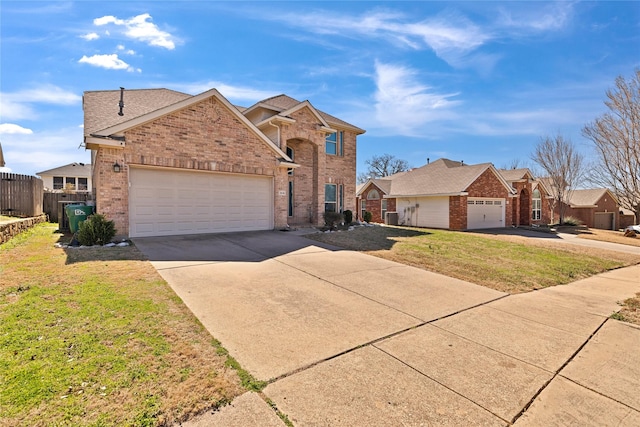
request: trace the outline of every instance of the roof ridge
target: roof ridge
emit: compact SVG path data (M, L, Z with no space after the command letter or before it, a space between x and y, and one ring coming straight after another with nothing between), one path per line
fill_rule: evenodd
M166 88L142 88L126 89L125 87L124 91L127 92L138 91L136 92L143 91L168 91L184 95L191 96L195 96L190 94L172 89ZM82 93L101 93L116 92L120 92L120 89L104 89L100 90L88 90Z

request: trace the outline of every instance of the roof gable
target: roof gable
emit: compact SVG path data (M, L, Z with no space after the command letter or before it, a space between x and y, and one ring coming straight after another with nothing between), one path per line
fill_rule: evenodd
M390 191L392 185L390 180L383 178L371 178L366 182L357 187L356 196L360 195L370 188L372 186L376 187L384 196L388 195Z
M419 196L451 195L462 194L486 171L490 170L500 181L507 191L514 192L511 187L498 172L491 163L486 163L474 165L466 165L461 162L453 161L446 159L439 159L431 163L396 176L391 177L391 186L389 195L397 197L406 196L414 197Z
M55 168L39 172L35 174L41 176L44 175L72 176L77 177L90 177L92 173L91 164L78 163L74 162L74 163L69 164Z
M583 189L573 190L570 195L570 199L569 204L573 207L579 207L584 206L584 207L597 205L600 200L607 194L618 204L617 197L606 188L597 188L595 189Z
M314 107L308 100L302 102L283 94L262 100L243 111L243 114L249 114L254 110L261 107L263 108L267 108L273 111L277 111L279 116L286 116L292 112L291 110L295 111L296 107L300 108L300 104L307 103L314 111L324 125L330 128L334 126L342 127L353 131L358 134L363 134L365 131L349 123Z
M287 162L293 161L263 133L250 122L246 117L215 89L210 90L202 93L182 100L178 102L130 119L121 123L115 125L98 131L90 136L108 138L123 134L127 130L143 124L147 123L174 112L188 107L209 98L214 97L219 101L235 116L268 146L274 153Z

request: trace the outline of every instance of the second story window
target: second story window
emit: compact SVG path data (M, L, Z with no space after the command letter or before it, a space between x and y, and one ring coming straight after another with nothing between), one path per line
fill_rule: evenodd
M293 161L295 161L294 156L294 150L290 147L287 146L286 149L286 153L289 158ZM293 175L294 173L294 169L292 168L288 168L288 175Z
M58 177L54 176L53 179L53 189L56 190L62 190L64 187L64 178L62 177Z
M336 155L337 155L338 152L337 147L337 134L335 133L331 133L326 136L325 143L325 150L327 154Z

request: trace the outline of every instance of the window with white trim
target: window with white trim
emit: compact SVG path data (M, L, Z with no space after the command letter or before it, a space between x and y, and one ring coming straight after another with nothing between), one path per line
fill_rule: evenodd
M74 177L66 177L65 180L65 188L72 189L70 190L75 190L76 188L76 178Z
M540 220L541 218L541 194L539 190L535 189L532 194L532 220Z
M60 176L60 177L53 176L53 189L56 190L62 190L64 187L64 178Z
M378 191L375 189L373 189L368 192L367 197L368 200L378 200L380 199L380 195Z
M337 212L337 200L338 202L337 195L338 197L337 190L337 184L325 184L325 212Z
M336 133L327 134L325 141L325 153L338 156L344 156L344 131L340 131Z
M336 155L338 151L337 150L337 134L335 133L330 133L332 134L327 134L325 141L325 150L327 154Z
M361 209L361 213L360 218L363 219L366 211L366 201L365 199L361 199L360 205Z
M78 180L78 190L83 191L87 191L88 189L88 178L79 177Z
M386 199L382 199L381 202L381 212L382 220L384 223L385 219L387 210L387 204L388 200Z

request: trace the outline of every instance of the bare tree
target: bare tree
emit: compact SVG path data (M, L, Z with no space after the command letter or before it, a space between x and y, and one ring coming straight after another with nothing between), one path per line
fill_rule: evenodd
M375 155L372 158L365 161L368 167L367 172L363 173L358 176L358 182L363 183L372 178L379 178L389 176L399 172L406 171L410 169L408 162L404 160L398 159L394 156L390 154L384 154L379 156Z
M536 146L530 158L545 172L554 199L553 203L558 206L560 224L564 223L565 211L573 191L582 178L583 170L584 156L576 150L575 146L569 139L565 139L562 135L559 134L553 137L543 137Z
M610 110L584 127L581 134L593 142L598 156L597 161L593 164L587 177L591 183L608 188L614 192L621 206L634 212L636 224L640 223L640 70L636 70L634 75L628 82L620 75L616 80L614 89L607 90L605 104Z

